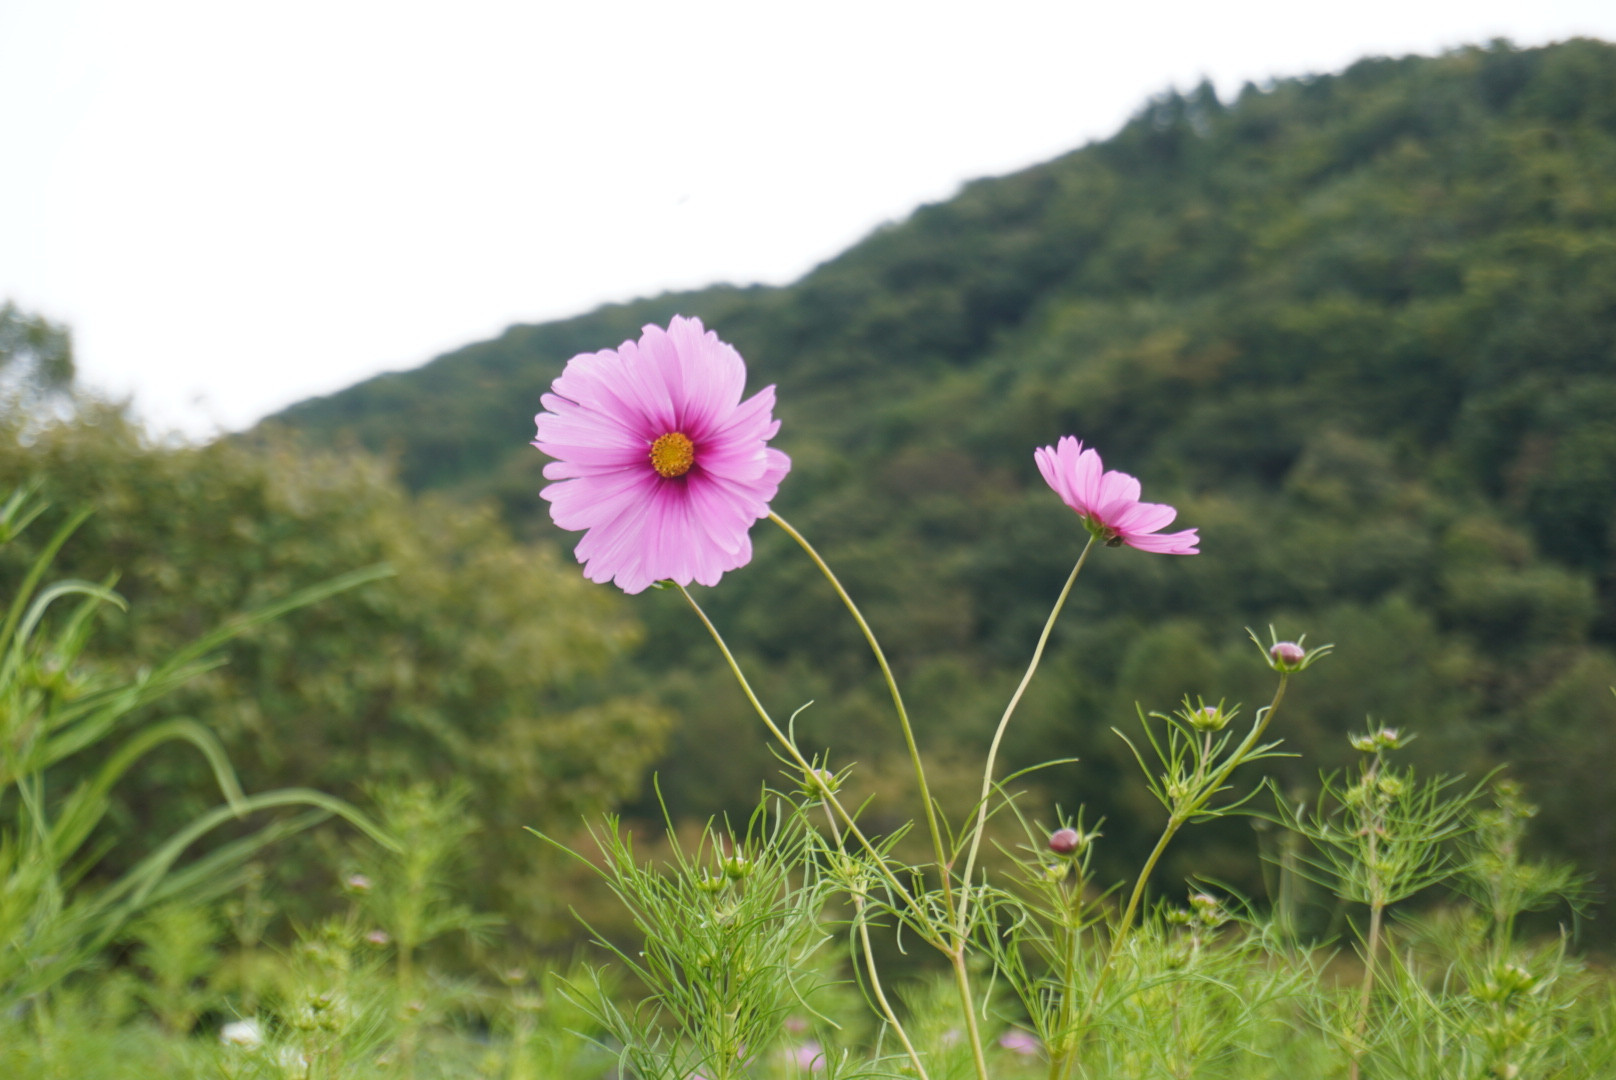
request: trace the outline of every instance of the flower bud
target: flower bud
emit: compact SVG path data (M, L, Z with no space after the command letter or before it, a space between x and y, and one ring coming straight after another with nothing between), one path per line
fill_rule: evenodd
M1276 642L1269 650L1269 654L1276 668L1281 671L1298 671L1307 653L1302 646L1294 642Z
M834 794L839 790L840 782L834 773L827 769L813 768L806 771L800 782L800 789L806 796L819 797Z
M1048 840L1048 849L1058 855L1070 856L1078 852L1082 845L1083 839L1081 835L1076 829L1069 827L1064 827L1051 834Z
M741 856L735 855L725 859L723 863L724 876L733 881L743 880L753 872L753 863Z
M361 873L352 873L344 881L344 888L351 893L362 895L369 893L374 885L369 877Z
M1247 629L1248 635L1261 651L1270 668L1279 673L1287 674L1304 670L1320 659L1333 651L1333 645L1326 644L1309 649L1305 647L1306 634L1293 641L1280 641L1274 628L1269 626L1269 644L1265 646L1255 632Z
M1187 714L1188 723L1197 731L1204 732L1219 732L1228 724L1231 717L1225 713L1221 706L1205 705L1198 708L1191 709Z
M1192 910L1199 921L1204 925L1211 927L1216 927L1227 921L1228 916L1224 912L1217 898L1205 893L1197 893L1190 896L1189 900Z

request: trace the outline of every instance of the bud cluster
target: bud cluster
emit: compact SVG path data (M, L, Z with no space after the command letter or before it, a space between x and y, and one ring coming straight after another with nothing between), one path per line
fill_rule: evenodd
M1351 745L1356 750L1367 753L1377 753L1401 748L1406 743L1399 729L1390 727L1383 727L1360 735L1350 736Z
M1228 916L1215 896L1205 893L1197 893L1190 896L1189 901L1196 919L1204 926L1215 927L1227 921Z
M1177 908L1170 908L1165 911L1164 918L1169 925L1178 926L1196 926L1213 929L1228 921L1229 916L1217 898L1207 893L1194 893L1189 896L1189 909Z
M1479 1001L1504 1003L1519 995L1532 993L1538 986L1539 980L1530 970L1519 964L1507 963L1498 966L1489 978L1472 988L1472 993Z

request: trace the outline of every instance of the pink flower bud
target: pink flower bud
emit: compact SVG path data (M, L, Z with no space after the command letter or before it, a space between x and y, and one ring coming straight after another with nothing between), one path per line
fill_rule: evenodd
M1075 829L1068 827L1059 829L1050 835L1048 842L1048 846L1051 851L1060 855L1070 855L1076 852L1081 842L1080 834Z
M1306 656L1306 652L1299 644L1292 642L1278 642L1271 647L1269 652L1276 665L1282 670L1294 670L1299 666Z

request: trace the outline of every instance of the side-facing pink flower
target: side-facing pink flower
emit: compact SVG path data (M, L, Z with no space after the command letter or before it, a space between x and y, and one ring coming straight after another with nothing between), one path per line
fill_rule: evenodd
M694 318L674 317L667 330L647 324L638 342L626 341L618 349L574 356L543 398L534 445L557 460L545 466L544 476L554 482L539 492L551 505L551 517L562 529L586 531L575 551L590 581L614 581L627 593L638 593L658 580L715 585L723 573L747 564L752 554L748 533L753 522L768 515L768 504L791 465L788 456L765 445L780 427L772 415L775 388L767 387L742 403L746 366L738 352Z
M1080 441L1070 435L1060 439L1056 447L1038 448L1034 456L1044 480L1083 521L1091 534L1109 546L1125 544L1144 551L1184 555L1198 553L1198 537L1196 528L1166 535L1159 532L1176 518L1176 510L1169 505L1139 502L1141 488L1138 480L1128 474L1103 470L1100 457L1094 449L1084 449Z

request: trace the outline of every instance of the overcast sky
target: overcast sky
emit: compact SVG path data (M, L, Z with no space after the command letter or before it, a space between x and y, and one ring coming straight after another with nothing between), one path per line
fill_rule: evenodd
M1613 0L1363 0L1345 5L1253 0L1142 3L705 0L410 3L406 0L0 0L0 295L73 327L84 381L134 400L153 424L198 436L244 426L282 406L498 333L509 324L573 315L605 302L720 281L785 283L919 204L947 198L967 179L1013 171L1111 134L1153 94L1210 78L1227 99L1248 81L1340 69L1362 55L1428 53L1503 36L1530 46L1581 34L1616 41Z

